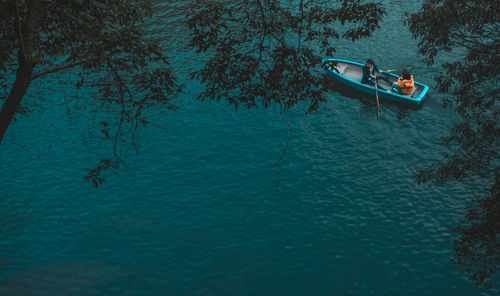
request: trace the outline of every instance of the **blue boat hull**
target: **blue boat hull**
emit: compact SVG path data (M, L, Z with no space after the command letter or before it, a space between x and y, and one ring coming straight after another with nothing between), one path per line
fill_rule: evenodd
M321 62L327 73L341 83L349 87L369 95L375 96L375 87L366 84L362 84L360 79L353 79L353 75L342 75L341 71L338 70L343 68L334 65L340 65L338 64L351 66L351 68L357 69L358 67L362 68L363 64L341 59L325 59ZM420 105L423 101L430 87L421 83L415 82L415 92L411 95L407 96L392 92L379 88L378 91L379 98L412 105ZM389 79L394 81L397 80L398 76L391 73L384 73Z

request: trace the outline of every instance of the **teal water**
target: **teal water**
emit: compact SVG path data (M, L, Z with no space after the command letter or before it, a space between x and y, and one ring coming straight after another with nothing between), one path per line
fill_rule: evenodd
M47 81L33 85L31 101L38 103L38 110L20 117L10 127L0 151L0 213L9 223L9 230L0 232L0 295L430 295L488 295L497 292L478 289L449 261L452 256L449 227L455 226L463 217L465 207L477 189L467 182L428 187L415 184L414 173L440 157L439 139L447 134L455 119L453 113L440 107L440 96L431 90L422 109L414 110L383 103L381 117L377 119L375 102L340 93L333 89L328 93L328 102L312 115L304 115L305 106L301 106L286 115L293 128L293 134L279 171L274 164L281 156L288 134L288 128L276 109L234 110L223 103L198 102L194 98L201 87L194 82L183 79L187 87L178 100L183 105L179 111L165 113L152 111L153 125L140 132L141 153L135 154L131 147L124 147L125 167L105 172L106 182L96 190L85 178L86 170L110 153L110 144L94 135L98 121L92 119L92 104L72 97L86 92ZM369 55L384 69L415 65L414 74L418 81L431 85L438 67L426 67L416 54L416 43L400 22L408 1L383 1L391 9L380 30L371 38L357 43L339 42L337 57L363 62ZM175 51L173 62L181 79L201 64L185 49L185 29L179 24L185 15L189 0L160 5L155 32Z

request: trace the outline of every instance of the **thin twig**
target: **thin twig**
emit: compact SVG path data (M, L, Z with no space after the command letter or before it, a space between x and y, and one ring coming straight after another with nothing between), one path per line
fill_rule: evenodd
M289 129L289 132L285 147L280 158L279 159L274 165L278 167L281 161L284 157L286 153L288 148L289 142L292 136L292 127L290 123L284 115L283 111L282 113L281 111L280 114L281 118L285 121Z
M281 111L280 114L281 118L285 121L289 129L289 132L285 147L280 158L279 159L273 166L277 166L277 177L276 182L275 197L277 198L279 193L280 181L280 168L281 168L280 164L286 153L289 145L289 142L292 136L292 127L290 123L284 115L284 111Z

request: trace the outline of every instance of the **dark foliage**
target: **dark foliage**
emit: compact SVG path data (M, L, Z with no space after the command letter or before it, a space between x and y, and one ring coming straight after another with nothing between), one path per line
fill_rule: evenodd
M500 217L500 182L497 180L489 195L481 199L475 200L473 205L468 209L464 224L452 230L459 236L454 243L455 256L451 261L464 267L464 271L470 274L473 281L478 285L483 283L491 288L492 282L488 280L500 269Z
M417 177L421 183L432 179L441 183L451 180L461 180L465 178L476 180L484 184L493 184L489 195L475 202L469 209L463 225L454 229L458 236L455 242L455 255L454 262L461 264L466 272L470 273L472 280L479 285L485 283L499 268L500 239L499 180L499 140L500 128L499 121L500 109L498 103L500 70L500 9L497 2L485 0L467 1L446 0L444 1L428 0L423 4L421 11L408 17L407 21L414 37L419 39L419 52L424 55L428 63L432 64L439 53L451 52L460 58L442 64L443 70L436 78L438 92L446 94L443 100L444 107L453 108L462 119L452 129L450 135L442 139L442 143L449 151L443 160L420 172Z
M109 106L117 110L115 119L117 128L110 137L108 129L106 138L114 140L115 145L124 135L131 135L132 143L138 127L147 123L143 110L152 105L162 105L171 110L177 107L171 103L172 96L179 90L162 48L152 40L148 39L146 34L147 22L152 15L152 2L147 0L119 1L105 0L101 1L27 0L0 0L0 86L2 90L0 98L5 100L0 113L0 143L14 115L19 111L23 97L29 93L29 85L34 80L41 80L54 73L69 69L78 75L74 80L75 87L86 87L96 94L84 97L89 103L101 109ZM115 158L119 159L115 149Z
M187 23L191 31L190 46L208 57L203 69L192 74L207 87L200 95L199 99L216 100L224 99L236 108L241 105L247 108L262 106L267 107L274 103L284 112L300 102L308 102L307 113L316 110L321 102L325 102L325 82L319 64L324 56L332 56L335 52L335 39L346 38L354 41L370 35L377 27L385 11L380 3L367 2L363 4L354 0L336 1L303 0L297 1L255 0L246 0L233 3L225 1L202 1L193 11Z
M85 180L89 180L93 183L96 188L100 185L106 180L103 176L102 178L101 172L110 168L118 168L119 164L118 162L108 159L103 159L96 168L92 169L87 168L87 172L88 172L87 176L85 176Z

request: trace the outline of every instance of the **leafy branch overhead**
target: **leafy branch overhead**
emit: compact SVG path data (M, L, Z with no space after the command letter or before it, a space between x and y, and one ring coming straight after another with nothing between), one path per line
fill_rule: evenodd
M499 121L500 113L497 100L500 91L498 84L500 57L500 10L496 3L489 1L453 1L426 1L420 12L409 16L408 21L411 30L416 38L419 38L419 49L429 64L433 63L436 55L440 52L454 51L460 58L443 64L443 71L436 77L437 89L446 95L443 101L444 107L451 107L462 117L462 122L455 125L450 136L443 138L442 144L451 150L444 165L437 165L421 173L422 181L434 177L441 182L475 176L482 178L498 174L498 147L500 131Z
M284 111L303 101L308 102L308 113L316 110L320 102L326 101L324 94L325 82L318 66L322 58L335 54L335 39L344 38L354 41L369 36L378 27L385 10L380 3L369 2L362 4L358 1L293 1L247 0L234 3L223 1L203 1L192 11L187 23L191 31L190 46L208 58L203 68L193 73L192 77L201 81L207 87L198 97L203 100L219 100L223 98L236 107L242 105L247 108L276 104Z
M83 86L95 91L91 98L101 103L119 106L120 122L140 122L142 111L147 106L161 104L170 109L176 108L171 102L172 97L179 89L174 76L161 46L147 36L148 21L152 15L152 2L147 0L125 1L64 1L60 0L48 1L37 0L19 1L0 0L0 83L8 91L2 94L5 100L1 110L0 131L0 141L20 105L25 94L29 95L29 87L32 81L39 81L56 72L71 70L75 77L71 78L77 87Z
M120 156L116 146L124 139L129 139L134 148L138 147L136 134L139 127L148 123L145 108L158 104L169 110L178 108L170 101L180 89L170 67L162 46L153 39L148 37L149 21L152 16L153 2L148 0L119 1L105 0L101 1L25 0L0 0L0 99L4 100L0 113L0 143L16 113L23 109L22 104L25 95L30 95L30 84L41 83L46 79L54 80L61 79L61 84L74 83L76 88L85 87L87 91L84 98L97 111L110 107L115 112L103 114L109 120L115 123L115 132L105 131L105 139L113 140L113 163L120 163ZM93 180L102 180L98 175L102 170L113 166L100 166L95 170L90 170ZM59 72L70 73L62 78L52 75Z
M452 129L450 135L442 139L442 143L449 151L443 160L420 172L417 177L423 182L433 179L441 183L452 180L474 179L482 186L487 186L484 197L475 201L468 209L462 225L453 229L456 233L454 262L459 264L477 285L491 285L491 279L500 268L500 171L499 162L500 124L500 109L498 103L500 90L498 82L500 74L500 8L495 1L483 0L468 1L440 0L426 0L419 12L408 16L407 22L414 37L419 39L419 52L425 57L428 64L434 63L436 56L444 52L452 52L456 59L450 58L442 65L443 71L435 78L438 91L444 94L443 105L454 109L461 119Z

